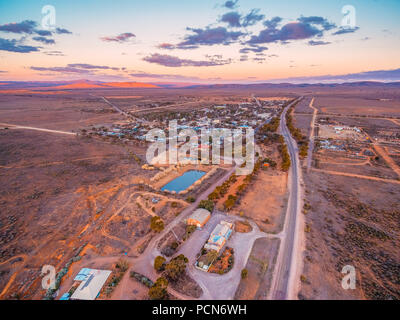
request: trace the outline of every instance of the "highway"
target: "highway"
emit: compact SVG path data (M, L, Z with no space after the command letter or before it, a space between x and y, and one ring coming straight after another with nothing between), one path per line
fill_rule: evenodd
M109 101L103 96L101 98L108 104L113 108L119 113L127 117L128 118L132 117L127 113L122 110L118 107Z
M276 263L269 296L270 300L277 300L296 299L293 296L295 292L294 285L297 280L298 264L298 258L297 256L299 244L299 216L301 213L300 202L301 204L301 192L300 177L301 173L300 169L297 144L291 136L286 124L286 113L291 106L303 98L301 97L287 106L281 115L280 126L281 133L284 137L286 142L291 160L291 166L289 174L288 187L290 192L285 220L284 228L282 232L282 240Z

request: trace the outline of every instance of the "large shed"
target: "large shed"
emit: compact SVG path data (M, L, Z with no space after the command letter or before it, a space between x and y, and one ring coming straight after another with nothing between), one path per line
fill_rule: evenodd
M88 269L84 269L79 273L87 277L81 277L82 281L75 291L71 297L72 300L95 300L99 294L104 284L111 273L111 271L105 270Z
M208 210L200 208L199 208L192 213L186 221L187 225L193 225L200 229L201 228L205 225L210 218L211 214Z

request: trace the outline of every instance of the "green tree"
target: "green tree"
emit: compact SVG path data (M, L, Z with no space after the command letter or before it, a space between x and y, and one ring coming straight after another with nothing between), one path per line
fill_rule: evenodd
M246 279L248 276L248 270L247 269L243 269L241 272L241 277L242 279Z
M214 208L214 202L211 200L201 200L198 207L201 208L208 210L210 212L212 212Z
M155 300L166 300L168 297L167 287L168 285L168 280L163 277L159 277L153 285L149 290L149 295L150 299Z
M162 256L157 256L154 261L154 269L157 271L162 271L164 268L166 259Z
M186 268L186 264L188 263L188 259L182 254L181 254L171 260L165 267L166 274L171 280L176 281L185 272Z

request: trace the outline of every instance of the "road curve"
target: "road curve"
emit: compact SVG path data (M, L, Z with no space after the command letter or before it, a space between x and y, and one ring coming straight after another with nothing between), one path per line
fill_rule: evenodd
M290 194L289 195L288 203L283 232L283 236L274 272L269 298L273 300L282 300L291 299L294 284L296 281L296 273L297 261L296 257L298 242L298 217L300 210L300 195L301 191L300 186L300 170L297 144L291 136L286 124L286 113L291 106L301 100L304 97L300 97L285 108L281 116L280 125L281 133L285 139L290 157L291 161L288 184Z

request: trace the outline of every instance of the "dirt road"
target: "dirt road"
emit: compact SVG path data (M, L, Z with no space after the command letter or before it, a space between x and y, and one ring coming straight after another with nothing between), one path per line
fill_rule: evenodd
M39 131L51 133L63 134L68 135L76 136L76 133L72 132L56 130L47 129L43 128L32 127L28 126L23 126L12 124L4 123L0 123L1 126L5 126L10 128L11 129L23 129Z
M320 169L312 168L312 171L321 172L327 174L335 175L339 175L344 176L357 178L369 180L380 181L389 183L400 184L400 180L388 179L381 178L377 177L360 175L356 174L342 172L326 170Z

